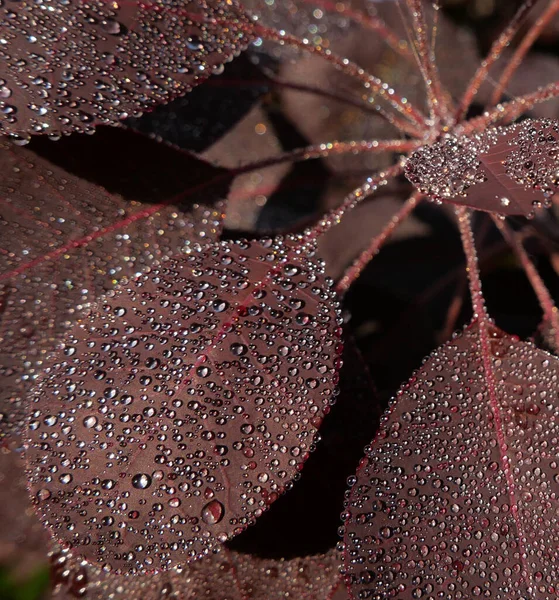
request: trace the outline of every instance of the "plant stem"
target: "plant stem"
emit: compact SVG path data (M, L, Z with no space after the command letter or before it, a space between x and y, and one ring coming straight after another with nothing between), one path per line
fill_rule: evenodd
M364 87L373 95L377 95L388 103L394 109L424 131L427 126L427 121L425 116L403 97L397 94L389 85L378 78L368 73L363 69L348 59L339 56L333 53L328 49L321 46L310 44L308 40L298 38L282 31L278 31L256 24L248 31L266 39L298 48L308 53L320 56L346 75L363 83Z
M466 90L455 116L455 122L460 122L464 117L474 98L478 92L481 85L487 77L490 69L499 58L504 50L509 44L520 28L523 20L529 11L538 0L525 0L519 8L510 23L495 42L491 46L489 53L475 73Z
M336 284L336 291L340 294L346 292L367 265L378 253L381 248L391 236L394 232L410 215L416 207L422 198L421 192L414 192L410 198L404 203L399 211L394 214L392 218L380 233L372 239L368 247L358 256Z
M468 276L470 290L474 317L484 328L491 322L487 312L483 295L477 254L473 232L471 226L471 215L470 211L463 207L458 207L456 211L458 219L458 223L465 255L466 255L466 269Z
M490 100L490 105L496 105L499 101L510 80L522 62L525 56L540 35L542 31L559 11L559 0L551 0L547 8L526 34L509 61L499 80Z
M447 104L447 97L443 89L436 66L435 58L432 44L427 33L427 24L424 10L421 0L406 0L407 5L412 18L414 31L417 42L416 47L419 66L421 72L425 83L431 119L439 121L446 121L450 113L449 107Z
M420 142L416 141L394 139L396 140L364 140L344 142L335 141L303 147L261 160L244 165L232 170L232 176L236 176L257 170L288 162L302 161L344 154L382 153L384 152L407 153L420 146Z
M524 270L528 279L529 280L541 306L545 318L551 326L554 338L556 348L559 348L559 313L557 308L548 289L539 274L535 266L529 257L524 247L519 238L504 221L493 215L492 220L516 255Z
M538 89L534 92L512 99L514 100L497 105L493 110L485 112L484 114L468 121L457 127L455 131L456 134L466 134L487 129L489 126L510 124L520 116L527 112L537 104L541 103L559 96L559 80Z
M389 181L403 172L403 165L400 160L398 163L375 175L368 178L366 182L351 192L343 201L340 205L332 210L321 218L318 223L304 232L301 246L310 245L314 245L319 237L326 232L339 223L345 215L359 204L365 199L375 193L380 186L387 185Z
M346 17L359 25L376 33L397 53L411 62L416 61L407 43L398 36L380 17L367 14L363 11L347 7L342 4L327 0L302 0L302 2L323 9L333 15L337 14Z

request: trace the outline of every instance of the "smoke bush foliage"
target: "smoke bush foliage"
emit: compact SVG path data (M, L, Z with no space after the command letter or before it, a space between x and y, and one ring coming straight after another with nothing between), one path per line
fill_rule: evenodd
M555 207L559 178L559 63L544 45L556 39L559 0L508 2L493 38L438 1L308 0L153 0L141 2L7 0L1 4L0 131L0 369L1 481L0 588L6 597L268 600L295 598L318 600L514 598L548 600L559 596L559 314L555 305L558 228Z

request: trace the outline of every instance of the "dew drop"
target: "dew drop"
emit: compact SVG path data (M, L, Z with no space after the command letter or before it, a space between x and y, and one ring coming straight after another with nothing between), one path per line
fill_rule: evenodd
M225 510L223 504L217 500L212 500L203 507L201 515L203 522L210 525L214 525L220 522L223 518Z
M133 476L132 481L132 486L137 489L147 489L152 483L152 477L144 473L140 473Z

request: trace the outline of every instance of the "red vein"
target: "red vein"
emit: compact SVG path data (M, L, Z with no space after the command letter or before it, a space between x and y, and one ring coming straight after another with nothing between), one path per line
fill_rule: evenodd
M475 318L478 326L482 360L489 396L489 401L495 424L495 431L502 462L502 466L507 482L507 488L510 500L511 510L518 532L520 555L525 571L529 573L525 543L526 536L520 514L517 496L516 485L508 454L508 447L501 414L501 409L497 392L497 384L493 369L492 355L489 336L489 327L493 324L487 312L482 294L482 290L474 238L470 221L470 212L464 208L456 209L461 237L467 261L467 270Z

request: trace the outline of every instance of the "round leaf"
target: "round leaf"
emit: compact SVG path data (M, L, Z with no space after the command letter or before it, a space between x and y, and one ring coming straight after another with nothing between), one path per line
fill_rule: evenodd
M491 332L489 356L484 356L477 323L430 356L425 363L399 393L359 469L347 504L345 532L345 567L353 598L489 598L500 600L515 598L549 599L556 596L559 577L559 456L559 360L496 329Z
M240 52L250 41L239 26L249 22L235 2L220 0L150 0L146 2L108 2L104 0L56 2L25 2L3 2L0 6L0 91L0 132L8 133L25 144L31 134L47 134L54 136L75 131L89 131L95 124L118 122L155 104L170 100L218 70L224 62Z
M60 541L76 548L88 558L113 567L118 573L168 568L201 556L216 544L241 531L258 516L291 484L314 445L316 430L334 398L338 363L340 324L330 280L325 279L322 266L304 252L279 239L274 241L213 244L188 256L169 260L99 302L98 311L68 335L64 350L46 370L31 402L28 457L32 492L45 522Z

